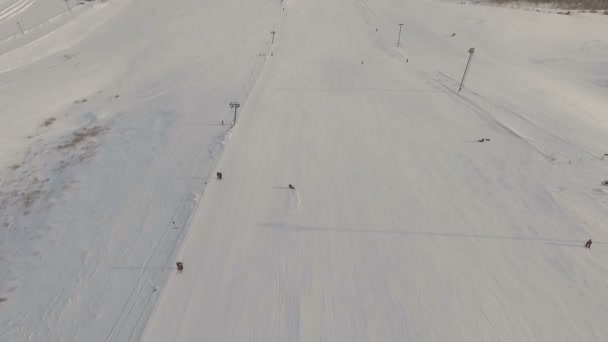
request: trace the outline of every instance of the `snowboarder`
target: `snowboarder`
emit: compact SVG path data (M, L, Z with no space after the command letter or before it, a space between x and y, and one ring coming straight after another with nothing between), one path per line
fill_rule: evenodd
M221 172L217 172L217 178L220 180L222 180L222 173Z
M586 248L590 249L591 248L592 240L590 239L586 242L585 247Z
M295 190L295 187L291 184L288 185L290 189Z
M177 270L177 272L181 274L184 268L183 262L176 262Z

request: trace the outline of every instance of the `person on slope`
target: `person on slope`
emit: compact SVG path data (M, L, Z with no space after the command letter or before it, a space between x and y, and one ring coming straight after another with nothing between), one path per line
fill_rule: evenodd
M590 239L586 242L585 247L586 248L590 249L591 248L592 240Z

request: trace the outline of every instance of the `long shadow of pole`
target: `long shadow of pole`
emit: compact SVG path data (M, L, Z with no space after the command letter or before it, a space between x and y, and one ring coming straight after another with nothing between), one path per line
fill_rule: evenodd
M512 236L484 235L468 234L448 233L419 231L397 230L373 229L334 228L316 227L288 224L269 222L259 224L259 225L269 227L279 231L290 232L300 232L323 233L321 232L346 233L373 234L404 235L409 236L436 237L464 239L510 240L511 241L535 241L549 243L571 243L564 246L579 246L583 247L584 241L580 240L571 240L551 238ZM608 244L608 242L593 241L593 244Z

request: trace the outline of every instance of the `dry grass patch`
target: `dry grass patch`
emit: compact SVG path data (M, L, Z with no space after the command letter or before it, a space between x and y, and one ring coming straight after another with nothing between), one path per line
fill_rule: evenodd
M68 142L65 143L58 146L57 149L61 150L75 147L81 144L86 141L96 137L103 133L105 129L99 126L93 126L95 127L85 128L79 131L75 132Z
M52 117L47 119L43 122L43 126L47 127L53 124L56 120L56 118Z

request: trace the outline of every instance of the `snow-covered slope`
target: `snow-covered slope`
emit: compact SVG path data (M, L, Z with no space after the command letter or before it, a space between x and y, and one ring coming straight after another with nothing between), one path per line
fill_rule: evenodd
M231 128L221 122L233 120L228 103L235 100L244 103L263 66L271 40L270 32L282 11L279 3L268 1L249 2L222 0L168 2L163 0L112 0L104 3L88 4L92 8L75 16L69 24L51 32L42 39L0 57L1 83L0 161L2 186L0 193L0 299L0 341L76 341L137 340L154 305L153 288L163 284L167 273L163 273L188 226L188 221ZM227 19L233 16L252 19L235 24ZM56 44L63 46L57 53Z
M0 0L0 9L24 6L0 22L2 37L14 34L16 20L38 26L20 37L0 42L0 180L0 341L194 341L393 341L416 340L451 341L602 341L607 339L608 239L603 225L608 215L605 189L608 117L607 16L583 14L569 16L431 0L181 0L112 0L79 5L72 14L41 0ZM456 92L471 46L477 48L464 90ZM237 126L221 125L232 121L231 100L241 102ZM44 25L45 13L57 10L61 18ZM404 24L400 47L395 47L400 23ZM180 275L173 267L178 259L186 264ZM594 240L591 251L581 247L589 237ZM210 176L223 171L222 181Z
M576 18L430 1L300 1L290 0L269 60L217 167L224 177L210 182L177 259L185 262L185 271L171 277L144 336L144 341L407 341L411 340L456 341L600 341L607 338L608 253L606 247L607 194L601 187L607 164L601 158L607 139L605 125L608 94L600 73L608 42L601 29L607 22L601 16ZM468 47L477 47L466 88L458 95L458 73L465 67ZM396 49L398 23L405 23L401 47ZM582 247L589 237L595 240L591 251Z

